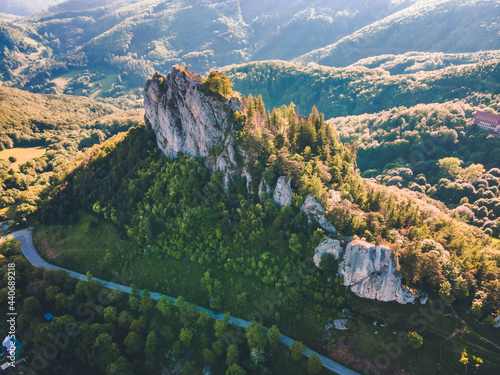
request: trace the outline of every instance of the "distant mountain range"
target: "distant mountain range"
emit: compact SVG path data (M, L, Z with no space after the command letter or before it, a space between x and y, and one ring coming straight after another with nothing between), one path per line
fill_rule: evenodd
M435 1L420 1L405 9L390 15L381 20L377 21L330 45L316 50L299 57L294 61L301 63L317 63L323 65L340 67L349 65L363 58L385 54L402 54L410 51L462 53L496 49L500 49L500 3L496 1L473 0L469 1L457 0L437 0Z
M259 0L240 1L186 0L165 1L161 0L69 0L17 21L0 23L0 80L6 85L43 93L63 93L103 97L115 97L142 88L145 81L155 70L166 71L174 64L186 65L196 72L205 73L215 68L258 60L281 59L304 65L311 63L340 67L354 64L385 69L392 74L408 73L482 61L496 56L500 45L499 3L493 0L473 0L465 2L456 0L421 1L417 0L355 0L277 1L266 3ZM7 4L4 11L25 15L20 11L13 12L14 2L0 0ZM50 5L59 1L53 0L43 4ZM27 7L21 0L16 6ZM28 2L34 7L40 3Z
M46 9L54 5L64 2L66 0L0 0L0 8L2 12L0 15L0 19L2 18L23 17L28 16L38 11Z

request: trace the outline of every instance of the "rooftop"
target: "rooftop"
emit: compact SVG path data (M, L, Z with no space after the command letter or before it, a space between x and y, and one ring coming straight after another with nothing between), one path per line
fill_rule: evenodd
M487 112L477 111L474 116L474 119L478 119L485 120L489 121L496 122L500 123L500 116L493 114Z

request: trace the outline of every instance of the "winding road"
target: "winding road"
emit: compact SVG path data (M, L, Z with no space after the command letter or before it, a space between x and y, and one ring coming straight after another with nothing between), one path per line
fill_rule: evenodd
M35 249L32 239L31 231L27 230L22 230L9 234L16 239L22 241L21 246L22 253L33 266L42 267L46 269L61 270L65 271L72 277L80 280L87 281L86 275L62 268L51 264L42 259ZM321 360L325 368L341 375L359 375L357 372L353 371L330 359L308 348L302 353L309 358L312 354L316 354ZM132 293L131 288L115 283L94 278L107 288L118 290L130 294ZM235 326L246 327L250 325L250 322L242 319L230 316L228 323ZM223 321L225 316L220 313L204 308L197 306L195 309L207 312L211 318ZM296 341L282 334L281 339L281 343L289 347ZM163 295L159 293L150 292L150 299L159 300ZM166 295L167 298L175 303L177 299Z

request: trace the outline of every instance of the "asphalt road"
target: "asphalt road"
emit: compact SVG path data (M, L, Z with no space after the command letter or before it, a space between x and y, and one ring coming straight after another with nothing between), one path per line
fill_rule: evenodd
M32 240L32 236L30 230L22 230L9 234L17 240L22 240L21 249L23 254L30 263L34 266L42 267L46 269L61 270L65 271L72 277L80 280L87 281L86 275L62 268L48 263L40 257L35 248ZM309 348L302 354L309 358L312 354L316 354L322 361L324 367L340 375L360 375L353 371L330 359L323 356ZM123 292L131 294L131 288L126 286L107 281L94 278L106 287L112 289L119 290ZM246 327L250 325L250 322L239 318L230 316L228 323L235 326ZM223 321L225 316L220 313L204 308L197 306L195 310L201 310L209 313L211 318ZM281 335L281 343L289 347L295 342L289 336ZM159 300L163 295L159 293L150 292L150 297L155 300ZM166 297L175 303L177 299L166 295Z

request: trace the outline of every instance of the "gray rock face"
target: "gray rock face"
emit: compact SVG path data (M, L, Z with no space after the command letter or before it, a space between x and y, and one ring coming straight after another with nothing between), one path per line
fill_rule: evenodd
M346 248L343 260L339 263L339 272L344 278L344 285L349 286L352 291L358 296L383 301L396 301L402 304L410 303L414 303L415 297L409 290L401 285L401 276L398 275L396 264L390 249L384 246L378 246L362 241L357 240L350 242Z
M270 187L267 184L264 179L262 179L259 185L258 190L258 196L260 197L262 193L266 192L268 194L268 198L272 196L272 191Z
M331 233L335 233L336 229L324 216L325 208L318 202L314 196L310 195L306 197L306 198L301 208L302 212L307 215L310 224L313 219L317 221L321 228L327 232Z
M226 185L232 176L237 173L237 154L241 156L242 160L246 160L246 156L242 150L233 148L233 124L230 119L233 112L241 110L241 102L235 97L228 99L214 93L206 94L201 91L202 83L201 77L188 72L176 64L167 76L156 75L148 81L144 89L144 98L145 114L156 134L158 146L166 155L175 157L178 152L194 156L202 156L207 157L207 163L209 168L222 171L225 175ZM245 174L243 170L237 174Z
M341 246L340 241L331 239L332 238L327 238L319 244L315 250L315 253L313 259L316 267L321 268L320 266L321 258L326 254L332 254L337 261L341 257L343 250Z
M292 201L292 191L289 177L281 176L279 178L274 192L273 199L279 206L291 205Z
M348 330L349 319L338 319L334 320L334 327L338 330Z

